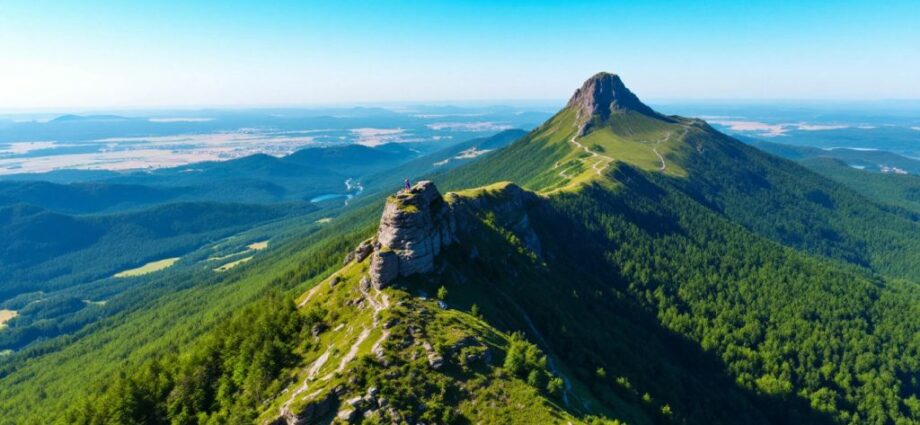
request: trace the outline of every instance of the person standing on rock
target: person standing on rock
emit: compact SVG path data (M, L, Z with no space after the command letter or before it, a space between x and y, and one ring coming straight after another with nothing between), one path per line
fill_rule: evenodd
M405 189L407 192L411 190L411 186L410 181L407 177L404 181Z

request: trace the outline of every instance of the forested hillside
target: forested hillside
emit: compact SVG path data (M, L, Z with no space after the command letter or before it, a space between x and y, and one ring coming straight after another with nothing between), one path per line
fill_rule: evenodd
M4 422L41 421L63 423L472 423L787 424L791 423L920 424L920 218L901 195L870 194L872 185L852 190L843 176L835 181L788 160L773 157L720 133L699 120L662 115L645 106L615 75L602 73L587 80L561 112L523 138L472 163L432 176L439 189L456 191L442 196L428 182L389 196L368 196L331 222L304 224L304 235L233 273L228 280L192 280L150 305L139 305L70 345L4 368L0 408ZM154 280L148 288L171 285ZM87 391L78 384L93 379Z

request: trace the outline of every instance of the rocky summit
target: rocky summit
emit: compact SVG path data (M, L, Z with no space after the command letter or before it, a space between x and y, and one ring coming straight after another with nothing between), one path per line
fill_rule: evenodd
M380 222L376 237L372 244L374 248L369 274L374 285L379 288L384 286L397 277L428 272L433 269L435 256L439 254L442 248L453 243L456 238L456 223L448 205L431 181L422 181L412 187L388 198Z
M618 75L604 72L600 72L587 80L575 92L566 107L576 109L578 121L582 123L582 133L586 130L589 123L595 118L604 121L608 119L614 114L629 111L637 112L648 116L662 118L659 114L645 104L631 91L625 85Z

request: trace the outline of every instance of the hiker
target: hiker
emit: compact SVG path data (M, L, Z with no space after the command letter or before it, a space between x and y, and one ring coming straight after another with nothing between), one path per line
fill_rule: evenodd
M405 189L407 192L411 190L411 186L410 181L407 177L404 181L405 187Z

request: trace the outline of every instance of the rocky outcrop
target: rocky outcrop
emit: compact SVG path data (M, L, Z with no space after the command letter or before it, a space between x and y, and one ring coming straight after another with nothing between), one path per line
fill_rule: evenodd
M542 244L531 224L529 213L539 202L539 196L511 183L501 183L486 187L473 196L450 193L442 197L433 183L423 180L407 191L403 191L387 199L375 238L364 242L353 251L349 260L361 261L366 255L371 258L367 277L376 288L384 287L399 277L434 271L435 257L447 246L457 243L461 234L466 235L476 231L477 216L488 211L496 223L513 233L524 247L537 257L542 258ZM468 246L471 258L478 256L476 246ZM372 246L373 250L368 253L368 246Z
M366 240L357 246L354 250L349 252L344 259L343 264L347 264L353 261L357 262L361 262L369 255L373 252L372 240Z
M577 90L567 104L567 108L574 108L577 112L577 119L581 123L580 134L584 135L594 120L605 121L613 114L628 111L632 111L660 119L666 119L645 104L632 92L627 88L618 75L602 72L593 76L583 83L582 87Z
M369 274L374 285L381 288L398 277L429 272L434 269L434 260L444 247L456 242L456 222L448 204L444 200L433 183L429 181L421 181L411 188L388 198L380 221L380 225L375 239Z
M467 231L465 224L470 221L463 218L483 211L493 212L493 220L516 236L524 247L541 259L543 255L542 244L531 224L529 212L539 204L539 196L512 183L499 183L489 187L482 193L474 197L460 197L453 194L448 194L453 204L457 223L461 233ZM470 258L478 257L478 251L475 246L470 248Z

